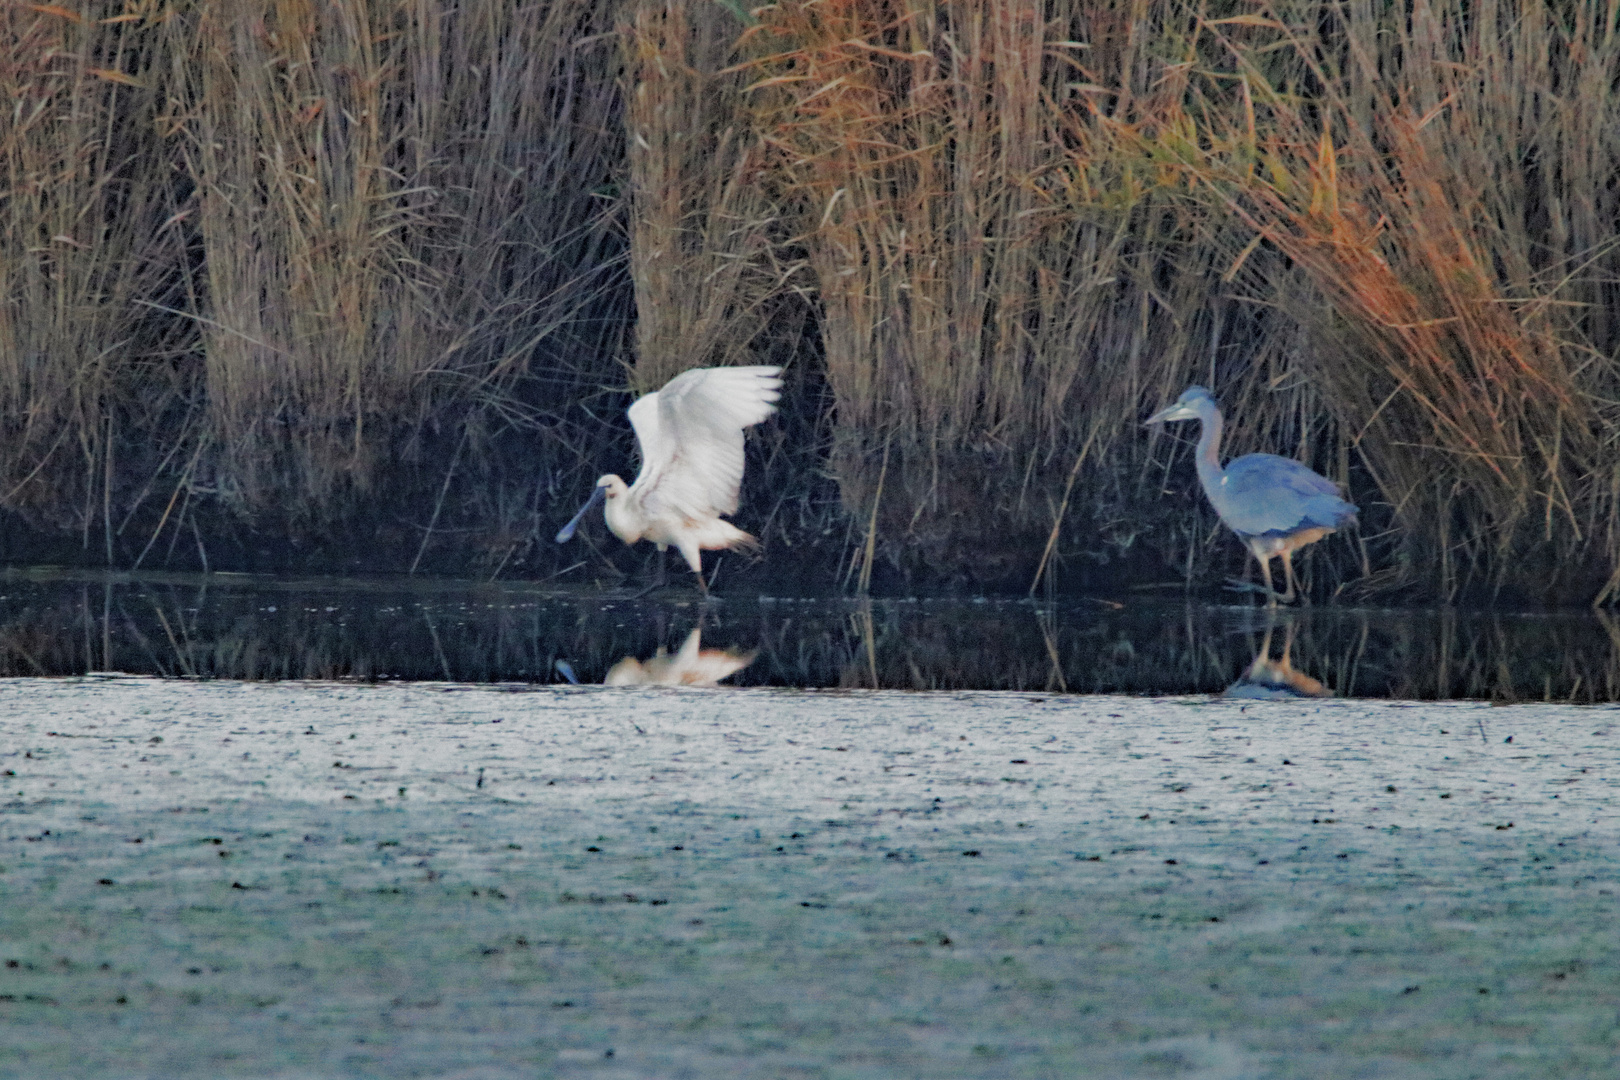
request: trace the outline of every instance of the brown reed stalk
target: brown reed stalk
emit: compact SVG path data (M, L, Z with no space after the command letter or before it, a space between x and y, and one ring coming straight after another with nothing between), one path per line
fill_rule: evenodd
M816 276L828 381L835 395L837 420L831 466L854 513L870 506L879 444L894 443L901 497L887 523L887 542L949 569L967 563L992 576L1021 561L1026 584L1042 543L1063 513L1057 496L1085 445L1102 461L1133 424L1145 392L1173 382L1201 334L1211 256L1188 250L1189 223L1149 159L1073 103L1102 79L1125 84L1127 101L1158 107L1137 84L1160 42L1122 7L1075 1L1046 12L1007 0L941 4L837 0L773 5L750 36L759 77L752 99L757 121L778 158L774 177L797 210L801 242ZM1136 528L1123 513L1104 508L1117 542L1128 546ZM1168 305L1173 323L1149 318ZM1088 510L1105 501L1092 491Z
M143 350L162 356L183 350L187 331L157 326L138 302L167 298L166 267L176 253L167 191L168 169L155 140L157 94L151 76L157 41L149 19L122 16L123 4L93 3L75 6L8 4L0 7L0 94L9 115L0 124L0 487L2 504L47 527L73 528L89 550L91 531L103 532L110 551L116 454L111 441L115 412L139 428L163 415L174 372L163 364L135 364ZM148 456L138 448L127 459L144 463Z
M742 23L718 4L693 0L635 0L620 31L625 59L630 267L636 302L636 356L631 382L637 392L652 391L687 367L734 363L756 352L756 339L771 326L771 299L794 283L796 264L783 256L776 206L761 174L765 161L760 142L739 105L746 74L728 67Z
M223 456L216 467L220 495L246 509L277 493L309 509L334 500L346 485L365 486L388 418L407 404L414 380L428 365L423 354L443 351L443 332L421 316L431 309L428 284L409 259L401 228L415 222L415 199L394 167L405 133L394 69L407 66L406 35L385 33L393 4L293 5L251 0L236 5L203 5L169 21L177 98L184 105L172 116L183 167L196 186L197 229L205 254L200 285L210 421Z
M1330 23L1309 4L1259 4L1245 17L1204 24L1217 46L1195 99L1197 138L1165 137L1159 147L1192 163L1189 171L1255 234L1289 259L1333 314L1325 320L1303 303L1292 313L1318 346L1298 364L1346 430L1402 529L1404 578L1437 566L1441 596L1481 582L1555 596L1561 587L1591 590L1594 555L1600 580L1620 564L1620 536L1614 528L1615 410L1603 404L1614 378L1612 364L1596 361L1591 335L1609 333L1610 315L1580 316L1602 293L1595 265L1613 266L1613 220L1595 220L1590 204L1615 201L1591 166L1593 143L1614 163L1620 140L1602 126L1620 119L1600 94L1596 118L1568 109L1549 123L1537 114L1556 84L1591 86L1594 70L1614 71L1618 46L1597 5L1579 3L1573 32L1536 5L1429 0L1412 5L1410 18Z
M458 398L493 416L495 429L528 419L506 391L536 350L564 329L596 292L614 256L603 248L601 221L612 207L602 193L618 151L610 46L601 40L613 16L582 0L550 6L488 0L447 8L411 0L350 4L255 3L199 6L169 21L177 104L172 120L185 173L193 180L204 269L197 287L207 358L207 393L215 442L223 448L215 467L217 493L244 510L283 500L297 517L330 515L367 488L383 449L437 415L436 399ZM466 430L487 435L491 426L475 421Z

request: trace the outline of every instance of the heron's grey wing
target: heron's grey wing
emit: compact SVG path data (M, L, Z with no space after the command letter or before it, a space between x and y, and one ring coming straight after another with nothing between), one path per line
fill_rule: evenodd
M1356 508L1341 498L1339 486L1296 460L1269 454L1248 454L1227 464L1218 499L1212 498L1222 519L1237 533L1253 536L1290 533L1300 529L1316 527L1340 528L1356 516Z
M673 509L693 518L735 512L744 468L743 430L768 418L774 412L781 382L777 366L693 369L673 379L657 393L659 440L665 463L647 485L644 506Z

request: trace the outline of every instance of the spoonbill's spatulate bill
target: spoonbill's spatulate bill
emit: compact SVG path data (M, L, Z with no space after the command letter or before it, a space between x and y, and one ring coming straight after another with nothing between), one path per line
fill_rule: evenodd
M634 483L628 486L615 473L601 476L589 500L555 538L560 543L570 540L584 514L605 498L605 519L611 531L628 545L650 539L661 551L675 546L696 575L701 590L708 591L702 573L701 550L757 549L755 538L720 518L736 512L744 465L744 430L775 413L781 382L778 366L695 368L673 378L660 390L637 399L626 411L638 441L642 465Z
M1212 394L1201 386L1188 387L1176 402L1148 419L1148 424L1197 419L1202 425L1197 451L1197 471L1202 488L1221 521L1231 528L1262 566L1269 606L1294 601L1297 586L1291 562L1293 552L1354 522L1358 509L1341 497L1339 486L1296 460L1259 452L1234 459L1223 469L1218 455L1224 420ZM1281 557L1287 590L1281 595L1274 592L1269 562L1274 557Z

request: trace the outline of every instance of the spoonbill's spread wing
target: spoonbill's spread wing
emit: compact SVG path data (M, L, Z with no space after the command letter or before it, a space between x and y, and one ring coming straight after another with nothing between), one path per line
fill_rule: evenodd
M781 382L775 366L692 369L674 378L659 391L635 401L628 413L643 455L643 466L636 483L644 507L653 515L668 510L695 520L735 512L744 468L743 430L768 418L774 412Z
M659 391L642 396L630 405L626 413L635 433L641 458L641 467L635 482L638 486L666 465L669 452L663 442L659 414Z
M1317 527L1340 528L1356 515L1356 508L1341 498L1339 486L1296 460L1269 454L1249 454L1228 463L1218 496L1212 492L1211 501L1217 503L1221 516L1234 531L1244 535L1288 534L1299 529Z

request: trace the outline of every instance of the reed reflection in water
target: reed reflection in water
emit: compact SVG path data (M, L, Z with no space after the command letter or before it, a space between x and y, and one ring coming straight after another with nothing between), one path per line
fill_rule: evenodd
M386 580L271 580L226 576L74 576L43 571L0 573L0 676L68 675L111 670L172 677L251 679L405 679L538 683L562 681L559 659L583 682L602 682L627 656L664 679L693 654L736 667L724 675L728 685L1163 694L1220 693L1241 678L1301 688L1311 681L1339 695L1598 702L1620 700L1620 635L1611 616L1582 611L1532 614L1320 608L1284 613L1274 623L1256 608L1156 602L1073 601L1059 604L953 599L888 600L727 598L709 606L697 638L701 607L691 602L556 592L532 586Z

